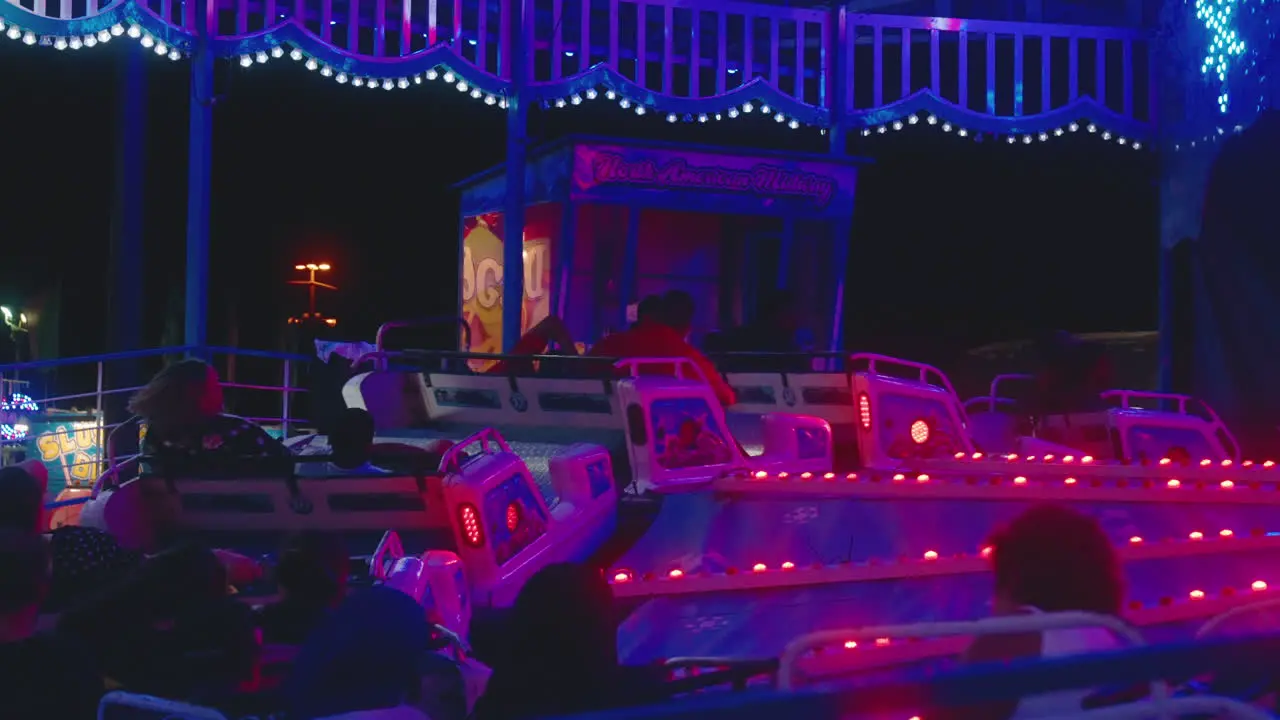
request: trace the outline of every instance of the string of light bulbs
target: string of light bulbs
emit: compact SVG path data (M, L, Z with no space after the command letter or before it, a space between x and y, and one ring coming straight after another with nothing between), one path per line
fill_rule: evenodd
M29 46L48 46L60 51L92 48L109 42L113 39L123 36L136 40L145 48L152 50L154 54L175 61L183 59L187 54L183 49L163 39L165 33L145 29L137 23L127 23L116 22L95 31L68 35L40 33L34 30L0 18L0 32L5 37Z

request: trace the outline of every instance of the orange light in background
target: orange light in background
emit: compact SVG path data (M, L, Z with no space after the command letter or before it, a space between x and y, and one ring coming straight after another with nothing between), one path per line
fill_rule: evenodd
M335 327L338 321L334 318L326 318L324 323L330 327Z

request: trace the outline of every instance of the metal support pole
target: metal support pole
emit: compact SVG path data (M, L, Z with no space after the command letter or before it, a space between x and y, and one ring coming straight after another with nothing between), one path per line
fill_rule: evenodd
M833 301L833 318L829 346L829 350L834 353L841 350L844 316L843 312L851 242L852 220L841 219L831 224L834 243L833 273L836 283Z
M1158 319L1157 323L1158 335L1158 364L1157 387L1158 391L1168 393L1173 391L1174 321L1174 300L1172 254L1161 240L1158 250Z
M95 405L97 414L101 418L103 410L104 390L105 379L104 376L104 361L98 361L96 364L96 380Z
M202 347L207 346L207 331L209 268L209 239L211 176L212 115L214 75L210 36L215 5L211 0L201 0L195 14L195 44L191 64L186 269L184 345Z
M126 43L120 61L116 99L116 122L115 182L110 232L108 306L107 310L108 348L111 353L138 349L142 344L144 276L144 228L147 104L146 49L135 43ZM97 363L96 411L105 424L119 423L127 417L127 395L121 394L103 397L103 390L108 380L114 387L131 387L139 385L139 363L134 360L118 360L111 367L109 380L105 377L103 363Z
M627 306L632 302L638 300L638 255L640 216L642 211L640 207L635 205L627 207L627 228L622 265L622 276L619 283L619 302L617 331L628 329Z
M511 42L515 46L511 53L511 87L507 110L506 202L503 223L502 348L511 352L521 336L521 323L524 294L524 258L525 192L528 108L525 99L525 87L528 77L530 24L532 19L527 6L528 0L513 0L510 5L512 29Z
M576 250L576 227L577 205L571 201L566 201L563 206L560 235L556 252L559 257L558 283L555 289L555 314L567 323L575 338L581 338L586 326L586 322L579 322L580 316L570 320L567 316L570 307L568 301L573 281L573 269Z
M782 228L779 238L779 250L776 286L780 291L791 287L791 268L795 249L794 245L795 237L795 220L791 217L785 217L782 222Z
M842 2L834 12L834 21L828 23L829 31L833 36L827 45L832 49L824 58L827 65L825 75L829 79L826 102L831 114L831 126L828 131L831 154L845 155L846 149L846 140L844 124L846 92L848 78L844 52L854 52L854 48L848 35L847 5Z
M292 377L292 361L285 358L283 366L282 397L282 412L281 416L282 440L288 439L289 435L290 418L291 410L291 398L293 386Z

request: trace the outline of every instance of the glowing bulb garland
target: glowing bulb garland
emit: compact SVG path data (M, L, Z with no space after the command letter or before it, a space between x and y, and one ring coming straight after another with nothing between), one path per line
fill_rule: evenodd
M660 113L668 123L704 123L722 120L726 117L733 119L758 110L761 115L771 115L776 123L785 125L791 129L797 129L806 123L777 111L766 103L756 100L751 100L729 106L721 111L690 113L665 112L658 108L637 101L613 89L606 89L603 94L606 100L617 103L620 108L633 111L637 115L643 116L651 112ZM583 102L597 99L601 93L595 88L589 88L583 91L576 92L569 96L543 102L544 107L564 108L568 106L580 106Z
M0 411L5 412L38 412L39 409L37 404L31 397L21 393L13 393L10 398L0 401Z
M286 56L338 84L391 91L438 80L487 105L505 109L509 102L500 92L486 91L468 82L463 75L444 64L420 73L394 78L380 78L353 74L312 57L297 47L289 49L279 45L238 56L240 66L247 68ZM704 123L738 118L758 111L760 115L771 116L776 123L796 130L806 123L783 113L756 99L732 105L716 112L680 113L666 111L637 101L613 89L586 88L543 104L560 108L577 106L601 96L640 116L653 112L661 114L668 123ZM126 27L121 24L80 36L44 36L0 20L0 33L29 45L49 45L60 51L93 47L125 34L156 54L176 61L186 56L134 23ZM1224 56L1241 54L1244 44L1213 15L1205 24L1222 31L1211 47L1223 49ZM1036 133L1005 136L1007 142L1029 144L1080 130L1079 124L1074 122L1066 126ZM907 125L917 125L922 119L918 113L879 126L862 128L863 137L902 129ZM942 131L963 137L983 135L928 114L924 119L930 126L939 126ZM1142 149L1142 143L1098 128L1094 123L1086 125L1087 132L1135 149ZM1215 2L1221 17L1229 16L1235 0L1197 0L1198 17L1201 7ZM1224 59L1218 59L1216 66L1222 78L1227 71Z
M1005 143L1030 145L1036 142L1045 142L1054 137L1062 137L1070 133L1077 133L1083 129L1086 133L1096 135L1104 140L1109 141L1138 150L1144 147L1143 143L1099 127L1094 123L1081 124L1077 122L1071 122L1065 126L1037 132L1005 135ZM874 134L883 135L893 131L900 131L910 125L917 125L923 121L926 125L938 127L945 133L953 133L959 137L966 138L971 136L980 141L984 133L957 126L932 114L922 117L913 113L905 118L896 120L873 127L866 127L861 130L862 137L868 137ZM1003 135L997 132L992 135Z
M1245 50L1245 42L1238 36L1235 26L1234 18L1238 0L1196 0L1195 5L1196 20L1200 20L1210 37L1201 66L1201 73L1207 75L1211 72L1216 73L1220 86L1220 93L1217 98L1220 112L1224 114L1228 112L1230 100L1227 84L1227 79L1230 72L1232 59L1241 56Z
M114 38L124 35L136 40L144 47L150 49L157 55L176 61L184 58L184 52L172 47L135 24L127 27L119 23L96 32L69 36L37 35L34 31L24 29L17 25L0 20L0 33L12 40L17 40L28 46L50 46L60 51L92 48L100 44L105 44Z
M27 419L23 417L13 417L19 413L31 413L38 412L39 408L37 404L30 396L20 393L14 393L8 398L0 401L0 412L6 413L5 422L0 423L0 440L7 441L18 441L26 438L30 429Z

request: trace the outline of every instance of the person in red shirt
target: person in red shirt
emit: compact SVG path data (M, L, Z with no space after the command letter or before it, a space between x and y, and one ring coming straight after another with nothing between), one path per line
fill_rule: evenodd
M696 364L722 404L727 406L736 403L736 395L715 366L686 339L691 326L695 308L693 299L688 293L680 290L672 290L662 296L661 302L652 307L652 317L642 313L633 327L623 332L611 334L601 339L588 354L595 357L627 358L648 357L686 358ZM656 366L649 371L675 375L674 368Z
M576 347L572 337L561 319L554 315L549 315L522 336L507 355L512 356L530 356L544 354L550 345L554 344L558 346L561 354L577 355ZM512 357L505 360L500 360L485 370L485 374L533 374L535 371L533 358Z

